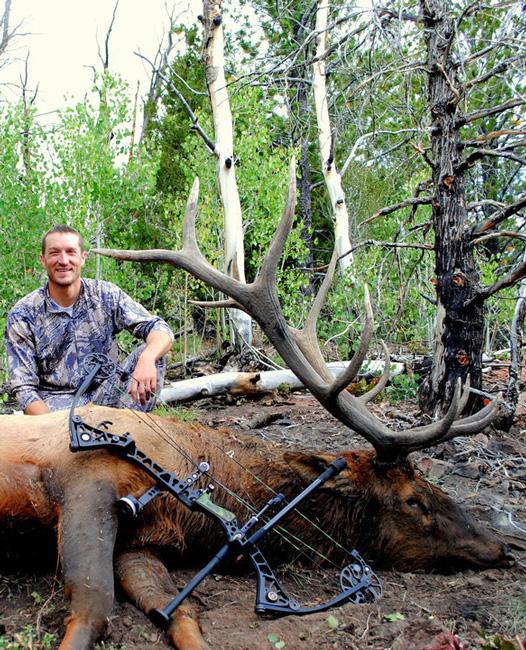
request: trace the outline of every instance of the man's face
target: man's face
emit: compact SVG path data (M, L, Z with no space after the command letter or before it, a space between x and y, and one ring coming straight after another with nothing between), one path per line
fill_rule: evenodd
M44 254L40 256L40 260L47 273L50 283L60 286L65 287L75 284L79 281L81 269L85 262L87 253L82 251L79 244L79 239L77 235L72 233L52 233L46 237L46 242Z

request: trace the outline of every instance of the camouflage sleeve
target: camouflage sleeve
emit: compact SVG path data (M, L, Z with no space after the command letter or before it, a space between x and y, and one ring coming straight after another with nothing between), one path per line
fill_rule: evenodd
M10 387L23 411L31 403L42 398L38 391L39 380L36 362L34 339L26 321L9 314L6 327L6 347L10 376Z
M116 286L116 295L115 324L118 332L125 329L138 339L146 340L151 331L163 331L169 335L173 342L174 336L171 329L166 322L159 317L151 315L142 305L135 301L123 291Z

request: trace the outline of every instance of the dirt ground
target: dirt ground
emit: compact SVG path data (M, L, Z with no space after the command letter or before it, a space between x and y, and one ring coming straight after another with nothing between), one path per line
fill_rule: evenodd
M287 617L275 620L257 616L254 611L255 583L253 575L209 577L196 591L202 610L202 627L205 638L215 650L324 649L424 650L469 649L524 650L526 631L526 416L522 415L511 433L493 432L450 442L429 453L414 454L414 459L423 474L484 521L512 546L518 562L513 568L441 575L379 571L385 594L377 604L365 606L348 605L305 617ZM334 452L339 449L362 446L362 442L331 417L307 394L297 393L289 396L268 396L256 400L224 398L202 401L187 408L200 420L211 426L228 426L291 447L316 448ZM48 565L43 571L38 548L34 548L37 571L18 561L4 560L0 575L0 648L54 648L62 635L64 619L68 612L59 571ZM116 604L106 640L100 647L124 650L150 650L168 647L164 636L134 607L119 599ZM407 426L416 416L416 407L409 403L393 406L382 403L373 406L377 414L394 426ZM182 586L195 572L185 571L174 574L175 583ZM271 422L260 427L268 415Z

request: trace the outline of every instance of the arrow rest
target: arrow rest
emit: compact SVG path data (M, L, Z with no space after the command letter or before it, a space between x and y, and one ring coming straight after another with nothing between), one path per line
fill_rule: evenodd
M129 434L114 434L108 429L112 422L104 422L96 426L89 425L74 413L79 399L95 380L111 377L110 368L114 374L119 371L118 365L104 355L96 354L86 358L85 367L90 371L76 393L70 412L69 424L70 432L70 448L72 452L104 448L137 465L155 480L155 484L139 497L128 495L120 499L117 503L119 510L129 516L136 516L154 499L165 491L172 495L191 510L204 513L211 517L223 528L227 542L166 607L152 612L150 616L157 625L164 628L169 624L171 614L216 567L228 557L236 558L241 555L249 559L256 574L257 582L255 611L260 614L287 615L303 615L322 611L349 602L355 604L371 604L382 596L382 587L379 579L355 549L350 553L352 561L342 569L339 575L339 594L327 601L311 607L302 607L298 601L287 594L257 544L263 538L315 490L346 467L346 461L341 457L332 462L324 472L288 503L282 505L286 499L282 493L270 498L257 513L252 515L243 525L239 524L235 514L212 500L213 483L199 489L196 485L204 476L209 476L210 467L206 461L195 465L195 469L184 479L179 479L175 473L167 471L148 456L135 447L135 443ZM278 511L267 521L261 525L263 515L278 507ZM260 524L259 528L251 533Z

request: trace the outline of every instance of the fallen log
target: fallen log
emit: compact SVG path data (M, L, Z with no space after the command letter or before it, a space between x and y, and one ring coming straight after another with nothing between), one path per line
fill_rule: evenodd
M160 393L160 400L165 402L186 401L225 394L238 395L251 395L264 394L280 389L287 391L299 390L304 388L302 382L289 370L275 370L277 371L254 372L226 372L174 382L169 386L162 389ZM384 365L384 360L373 360L363 364L358 377L374 376L382 372ZM328 364L330 372L336 378L342 374L350 362L335 362ZM390 363L390 375L395 376L403 373L405 369L404 363Z

